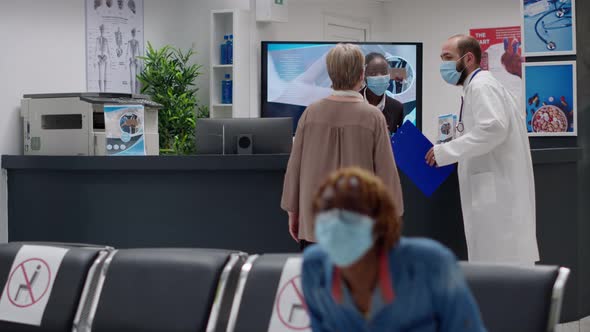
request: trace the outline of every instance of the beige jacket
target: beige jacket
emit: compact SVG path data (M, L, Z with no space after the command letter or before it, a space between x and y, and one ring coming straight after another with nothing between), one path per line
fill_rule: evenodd
M300 118L285 177L281 207L286 211L299 213L299 238L311 242L315 242L314 223L312 212L313 197L321 184L330 173L341 168L354 166L369 170L381 178L393 196L396 210L403 215L403 202L400 181L395 163L385 118L377 108L367 103L361 98L351 97L331 96L309 106Z

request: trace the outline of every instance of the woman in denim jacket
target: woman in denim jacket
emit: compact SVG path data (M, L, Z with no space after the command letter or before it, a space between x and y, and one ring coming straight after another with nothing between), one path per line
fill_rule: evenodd
M336 331L340 332L357 331L383 331L442 332L485 331L479 310L462 274L455 257L449 250L434 241L423 239L400 238L401 219L395 210L392 197L378 178L363 170L352 168L335 172L321 187L314 200L313 209L316 220L315 231L318 244L307 249L304 254L302 277L303 289L313 331Z

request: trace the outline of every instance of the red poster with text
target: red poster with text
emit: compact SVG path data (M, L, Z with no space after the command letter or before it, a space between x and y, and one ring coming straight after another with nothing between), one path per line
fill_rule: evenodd
M471 29L469 34L479 41L482 49L482 58L481 65L482 69L490 71L496 78L518 97L522 96L522 64L524 60L522 56L522 50L521 27L516 26L507 27L476 29Z

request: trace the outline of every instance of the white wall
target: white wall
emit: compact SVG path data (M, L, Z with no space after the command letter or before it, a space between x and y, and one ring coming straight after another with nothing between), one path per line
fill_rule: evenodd
M20 140L19 113L20 99L24 93L43 92L78 91L85 87L84 80L85 64L83 4L78 1L45 1L23 0L19 1L0 1L0 39L4 48L0 55L0 72L2 76L0 83L0 140L0 154L20 154Z
M323 40L323 34L324 14L336 16L371 24L372 28L371 40L386 40L391 26L387 20L384 5L373 1L365 0L288 0L289 21L285 23L256 23L252 19L252 43L259 48L261 40ZM195 62L203 65L203 75L199 80L199 98L202 103L209 104L209 72L208 74L210 40L209 36L210 22L210 11L218 9L238 9L249 10L254 7L255 0L189 0L184 12L189 14L190 18L184 21L183 29L179 30L175 40L179 43L178 47L193 47L198 53L195 58ZM253 82L253 94L257 99L259 95L257 88L259 84L256 78L259 74L259 49L255 53L251 75L255 76ZM258 102L252 102L251 106L258 110ZM252 9L252 16L255 16Z
M2 47L0 54L0 154L20 154L22 150L21 125L19 115L20 101L23 94L32 93L73 92L81 92L86 90L85 75L85 23L84 0L55 0L47 1L31 0L1 1L0 3L0 39ZM189 0L145 0L145 39L153 41L157 46L174 40L179 31L184 31L185 20L178 17L185 13ZM0 179L0 243L7 238L6 215L5 179Z
M459 90L445 85L438 76L439 46L448 36L461 32L467 32L470 27L482 27L518 25L518 0L454 0L445 2L428 0L397 0L393 3L384 5L371 0L289 0L289 23L254 24L252 45L259 45L259 40L323 40L323 15L338 16L371 24L372 32L371 39L382 41L424 41L424 128L429 138L434 138L436 115L455 111L458 106ZM84 0L19 0L15 1L0 1L0 37L3 47L0 58L0 154L21 154L21 126L18 112L22 95L26 93L85 91ZM210 10L231 8L250 9L255 0L145 0L145 39L158 47L168 44L185 49L192 47L198 52L195 62L203 65L204 74L198 83L201 102L208 104ZM6 237L6 205L0 205L0 241ZM254 94L257 98L259 54L257 50L252 71ZM5 187L0 180L0 202L5 200Z
M387 19L384 4L366 0L291 0L289 4L288 23L258 23L256 40L258 49L256 51L256 62L251 74L256 80L252 82L251 93L256 98L251 104L252 108L259 110L260 100L259 86L260 74L260 41L284 40L289 41L324 40L324 32L325 16L332 16L358 22L370 24L370 32L369 40L376 41L389 41L389 23Z
M434 141L436 137L437 116L441 114L458 112L460 104L460 89L444 83L440 77L439 70L441 46L448 37L460 33L469 33L469 28L478 28L512 26L520 25L519 15L520 11L519 2L515 0L460 0L444 1L422 0L396 0L391 4L387 4L387 14L390 20L393 33L391 39L405 41L422 41L424 45L423 129L427 137Z
M372 32L371 39L375 41L420 41L424 43L423 127L426 135L435 141L437 115L446 113L456 112L459 106L460 89L446 85L439 76L439 61L440 46L449 36L459 33L468 33L470 28L500 27L520 24L519 15L520 8L518 0L457 0L443 1L421 0L398 0L384 4L368 0L289 0L289 23L256 23L256 29L251 30L255 33L253 44L258 45L260 40L323 40L324 15L338 16L371 24ZM185 0L186 4L184 15L188 14L190 19L185 18L184 31L180 29L174 39L180 47L194 47L199 53L195 59L197 63L203 64L204 75L199 82L199 97L202 103L208 104L209 76L208 72L209 58L209 30L210 10L217 9L237 8L249 10L254 0ZM253 80L253 96L258 97L259 51L257 49L252 72ZM251 107L258 108L258 103L254 102Z
M182 21L182 28L177 30L175 38L169 39L168 43L176 47L184 49L192 48L197 52L194 58L194 62L203 66L202 71L203 75L198 78L197 85L199 89L198 96L200 103L209 105L209 78L210 30L211 11L223 9L237 9L248 10L250 7L250 0L184 0L186 3L183 14ZM158 0L162 3L166 0Z
M0 58L0 154L20 154L22 149L21 126L19 112L21 96L28 93L48 93L85 91L85 16L83 0L20 0L16 1L0 1L0 37L3 47ZM203 74L198 83L200 101L208 105L210 10L234 8L247 10L253 7L254 0L145 0L145 39L157 47L167 44L184 49L193 48L198 52L194 62L204 65ZM323 40L323 19L324 13L372 24L372 40L386 40L389 28L384 5L367 0L289 0L289 23L257 24L252 21L253 28L252 45L259 45L260 40ZM7 236L6 186L4 176L0 181L0 242L5 241ZM251 106L258 108L258 83L257 79L259 58L255 58L252 70L254 101Z
M188 33L187 22L193 19L193 15L190 11L193 0L144 0L144 38L146 42L150 41L154 47L158 48L168 44L185 49L191 47L191 43L185 37Z
M19 119L20 100L23 94L39 92L78 91L85 87L84 80L85 65L83 4L79 1L45 1L22 0L18 1L0 1L0 39L3 45L0 59L0 154L21 154L21 125ZM6 239L6 208L3 204L0 225L0 242ZM5 192L5 184L2 180L1 194Z
M0 83L0 154L16 154L21 153L19 117L20 100L23 94L29 93L85 91L85 38L84 0L53 0L49 1L27 0L0 1L0 37L3 47L0 57L0 73L2 77ZM156 47L175 40L179 32L185 31L185 20L178 17L185 14L185 9L190 1L186 0L145 0L145 39L153 41Z
M0 154L21 154L21 130L19 116L20 98L26 93L85 91L85 81L84 0L54 0L48 1L20 0L16 1L0 1L0 39L4 46L0 56L0 96ZM208 103L208 80L210 11L214 9L239 8L249 10L253 0L145 0L145 40L158 47L168 44L185 49L193 47L198 53L194 61L203 65L203 75L199 81L199 97L203 103ZM389 26L383 4L367 0L289 0L289 23L256 24L253 30L256 43L262 40L323 40L323 18L325 14L348 18L372 24L372 40L388 40ZM256 68L254 72L258 72L259 57L255 61Z
M324 24L324 15L335 16L371 24L371 40L381 40L386 38L389 27L386 17L383 4L375 2L363 0L291 0L289 3L289 21L286 23L262 23L258 24L258 31L262 40L323 40Z

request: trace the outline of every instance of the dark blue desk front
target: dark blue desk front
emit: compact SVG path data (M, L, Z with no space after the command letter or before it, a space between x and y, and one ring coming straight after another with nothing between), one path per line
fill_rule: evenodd
M237 249L250 253L281 253L298 251L298 245L291 240L287 228L287 216L279 207L284 173L288 159L287 155L267 156L120 157L48 157L2 156L2 166L8 173L9 241L49 241L106 244L119 248L140 247L191 247ZM576 183L576 169L580 149L534 150L535 171L537 191L537 224L542 263L563 265L574 268L564 312L566 320L573 320L577 312L575 295L579 277L576 273L578 241L577 232L577 201L570 199L572 183ZM404 234L408 236L424 236L436 239L448 246L462 259L467 258L463 229L457 177L454 173L431 198L427 198L402 175L405 206Z

